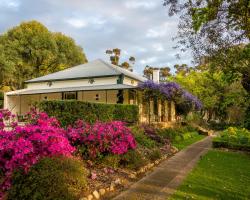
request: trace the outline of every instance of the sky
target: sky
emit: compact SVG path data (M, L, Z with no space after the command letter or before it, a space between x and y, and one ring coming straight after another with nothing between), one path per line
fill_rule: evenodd
M176 59L176 54L181 51L173 48L177 43L171 39L177 35L178 17L169 17L167 8L163 6L163 0L0 0L0 33L4 33L10 28L17 25L23 21L36 20L47 26L50 31L61 32L73 38L83 49L89 61L100 58L108 61L109 57L105 53L106 49L118 48L122 50L121 61L127 61L131 55L137 59L134 65L134 70L141 73L146 65L157 67L163 67L168 66L172 68L174 64L183 64L181 63L191 64L191 56L190 52L182 53L180 59Z

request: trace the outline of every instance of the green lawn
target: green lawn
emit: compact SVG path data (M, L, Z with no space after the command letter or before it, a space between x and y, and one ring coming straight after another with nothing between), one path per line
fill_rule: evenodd
M217 150L210 150L199 162L192 172L190 173L179 188L177 192L172 196L171 200L187 199L208 200L216 199L221 200L245 200L250 199L250 155L248 154L232 152L225 152Z
M173 146L177 147L180 151L181 150L194 143L206 137L207 136L201 135L195 135L194 137L184 140L179 141L177 142L173 142Z

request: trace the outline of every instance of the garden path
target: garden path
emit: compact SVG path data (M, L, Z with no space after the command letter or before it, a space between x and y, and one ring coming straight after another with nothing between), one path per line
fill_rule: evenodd
M139 181L134 184L126 191L125 191L112 200L165 200L173 194L177 188L181 183L186 176L193 168L197 162L201 158L202 154L203 156L211 147L212 136L208 136L202 140L195 143L191 145L185 149L179 152L175 155L169 159L163 162L157 167L155 168L153 172Z

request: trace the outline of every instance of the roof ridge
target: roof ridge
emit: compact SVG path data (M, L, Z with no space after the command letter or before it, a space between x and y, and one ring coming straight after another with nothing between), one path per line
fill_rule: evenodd
M111 69L112 69L116 72L124 74L122 72L117 69L115 68L120 66L117 66L114 65L113 67L113 64L111 64L101 59L97 59L100 61L110 68Z

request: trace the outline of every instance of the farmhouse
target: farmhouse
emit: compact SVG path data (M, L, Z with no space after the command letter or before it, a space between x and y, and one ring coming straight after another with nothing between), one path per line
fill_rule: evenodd
M94 61L63 70L58 72L26 81L27 89L18 90L5 93L4 104L4 108L8 109L17 114L18 115L22 115L29 111L34 104L34 103L46 100L76 100L90 102L110 104L134 104L139 106L140 122L166 122L175 121L175 106L173 102L151 100L149 104L144 101L141 93L138 87L138 84L147 80L146 78L128 70L99 59ZM159 71L157 68L153 73L153 81L159 82Z

